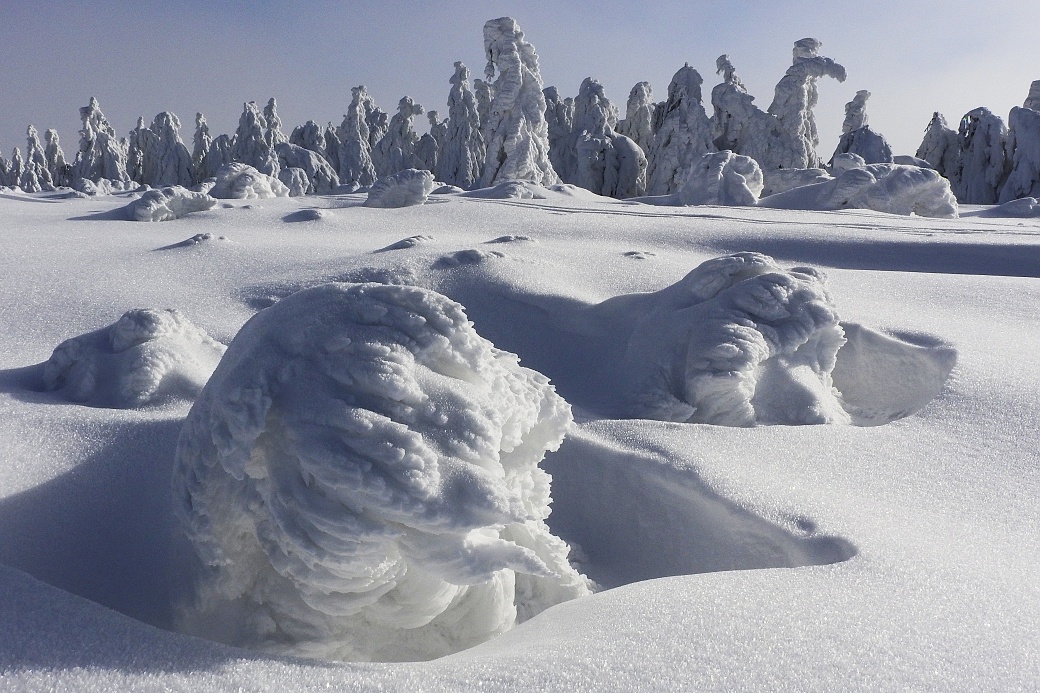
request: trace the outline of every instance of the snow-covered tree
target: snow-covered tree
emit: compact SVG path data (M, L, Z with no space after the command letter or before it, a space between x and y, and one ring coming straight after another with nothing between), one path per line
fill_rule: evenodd
M372 142L370 126L371 117L378 109L365 87L362 85L352 88L352 100L341 126L337 129L336 134L340 142L339 149L339 162L338 173L342 184L358 187L370 186L377 178L372 160Z
M455 71L450 80L451 87L448 97L448 114L447 127L436 170L436 178L445 183L469 189L479 180L485 155L485 143L481 132L478 108L475 95L469 84L469 71L462 62L455 62Z
M278 169L278 161L270 135L272 131L255 102L251 101L244 104L244 108L232 145L231 155L233 161L246 164L267 175L277 177Z
M478 78L474 80L473 86L474 94L477 106L477 110L481 128L484 129L490 118L490 110L494 95L494 89L491 83Z
M0 186L12 186L11 177L11 163L0 154Z
M422 106L416 103L409 97L405 96L399 101L398 112L391 120L388 130L376 144L372 151L372 160L378 177L384 177L408 168L421 168L421 164L415 155L415 150L419 137L412 127L414 117L424 113Z
M821 42L811 37L796 41L793 51L793 64L775 87L774 100L767 111L777 118L784 141L784 155L780 163L781 168L817 168L820 162L816 150L819 140L813 109L818 104L818 91L817 82L820 77L828 76L842 82L846 79L846 69L831 59L817 55Z
M274 146L279 159L280 169L300 169L305 173L307 182L306 193L328 194L340 185L337 173L325 158L319 154L303 147L287 142L281 142Z
M36 192L53 190L54 186L50 172L48 167L44 150L39 138L38 132L34 126L29 125L27 129L27 148L25 161L18 185L26 192Z
M79 149L73 169L73 182L78 185L79 181L88 180L96 182L102 178L110 180L124 182L129 180L126 170L127 154L127 145L124 141L116 137L115 132L101 111L96 98L91 97L88 105L79 109L83 126L80 132Z
M45 144L45 155L48 168L55 186L69 186L71 182L71 166L67 162L59 141L59 135L55 129L47 129L44 134Z
M288 142L288 138L281 130L282 123L277 113L277 105L275 97L271 97L263 110L264 119L266 124L265 137L272 148L276 145L284 142Z
M1007 167L1005 157L1005 141L1008 133L1003 121L983 106L969 112L962 118L958 133L960 145L959 167L957 176L950 178L953 191L961 204L996 204L1000 188L1007 176Z
M543 89L543 94L546 104L546 118L550 161L557 174L563 181L571 177L576 166L574 144L572 137L574 125L575 107L573 98L562 98L556 86L550 86Z
M1031 83L1029 92L1023 104L1025 108L1037 111L1040 111L1040 80L1036 80Z
M176 115L170 112L161 112L156 116L151 125L143 134L145 145L143 149L142 172L142 182L155 187L164 187L177 185L188 187L192 185L195 177L191 156L179 135L180 122Z
M287 142L318 154L328 162L338 166L338 158L334 158L329 154L325 128L309 119L304 125L295 127ZM333 157L337 153L333 150Z
M652 89L650 83L644 81L638 83L632 87L627 102L625 119L619 122L616 129L618 133L627 136L638 144L645 154L649 152L653 136L653 124L654 104L652 100Z
M139 183L146 183L143 167L145 152L148 145L148 130L143 117L138 117L135 127L129 132L127 140L127 159L126 168L128 177L132 180Z
M701 86L704 80L695 69L686 64L675 73L669 85L667 100L656 108L654 118L655 133L648 157L647 193L651 195L664 195L676 192L681 188L690 169L704 154L715 150L712 140L711 126L701 101Z
M441 121L438 111L432 110L427 113L430 129L428 133L421 136L416 146L415 155L420 164L420 169L432 172L436 171L440 154L448 128L447 120Z
M1040 198L1040 111L1029 108L1013 107L1009 117L1009 127L1006 143L1006 157L1010 165L1010 173L1000 192L998 202L1003 203L1025 197ZM1039 81L1033 82L1034 86L1040 85Z
M18 187L21 183L21 177L24 170L24 159L19 148L16 146L12 152L12 156L9 164L6 185L13 187Z
M845 105L845 118L842 129L842 135L833 156L849 153L861 156L866 164L883 163L892 163L892 149L883 136L869 127L866 109L866 103L870 96L870 92L866 90L859 90L851 101Z
M215 174L216 170L210 172L207 167L207 156L212 146L213 139L211 135L205 117L200 111L196 113L196 128L193 138L192 165L195 181L199 182Z
M205 171L207 174L207 178L216 176L219 171L233 162L232 153L232 142L230 137L226 134L222 134L213 139L205 161Z
M485 74L488 81L498 75L493 87L493 96L487 121L483 126L487 146L481 186L487 187L504 180L528 180L541 184L555 184L559 179L549 159L549 144L545 111L546 107L536 51L528 41L513 18L504 17L487 21L483 29L485 53L488 59Z
M721 151L729 150L735 153L753 158L765 172L780 169L782 157L778 152L782 149L779 123L775 117L759 108L753 103L754 97L750 95L737 75L733 64L727 55L722 55L716 61L717 73L723 76L724 81L713 88L711 98L713 109L713 145Z
M941 113L935 111L925 131L922 142L914 156L926 161L941 175L949 179L952 185L959 172L960 144L958 133L954 130L949 128L945 119Z

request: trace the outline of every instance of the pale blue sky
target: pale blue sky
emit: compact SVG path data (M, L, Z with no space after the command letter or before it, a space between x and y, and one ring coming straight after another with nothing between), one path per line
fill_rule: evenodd
M846 66L850 78L843 84L823 79L817 116L821 133L820 153L828 156L837 142L845 104L859 88L873 92L867 108L871 125L889 139L898 153L914 153L933 110L943 111L952 126L970 109L984 104L1003 117L1025 98L1031 80L1040 79L1037 0L840 2L824 0L745 1L585 2L406 2L399 0L339 2L290 2L230 0L190 1L45 0L0 9L0 42L4 55L0 79L0 148L8 159L14 145L24 149L26 125L57 129L70 160L78 142L78 108L95 95L118 133L125 136L141 114L148 122L163 109L175 112L182 122L182 138L190 144L196 110L205 113L214 133L233 132L244 101L277 97L285 131L308 120L340 122L353 86L365 83L383 109L393 112L401 95L444 113L453 61L462 59L477 77L484 71L482 27L485 20L506 15L515 17L539 53L543 79L566 95L575 95L584 76L596 77L622 110L632 84L650 80L657 100L664 98L670 76L687 61L705 78L705 98L719 79L714 73L715 57L727 52L760 108L769 106L775 84L789 65L793 41L810 35L824 42L821 52Z

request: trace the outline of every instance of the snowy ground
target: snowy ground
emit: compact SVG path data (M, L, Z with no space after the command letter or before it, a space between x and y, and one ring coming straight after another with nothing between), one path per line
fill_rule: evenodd
M1040 437L1040 407L1040 221L972 216L939 221L860 211L827 213L717 207L659 208L560 193L546 200L497 200L434 195L424 206L385 210L361 207L364 195L235 202L166 223L133 223L113 213L127 198L66 199L0 194L0 298L3 302L0 364L0 688L7 690L835 690L1032 690L1040 681ZM111 324L130 308L174 308L225 345L255 311L300 288L335 279L415 282L461 301L480 334L550 377L574 408L578 424L560 449L542 463L554 476L552 530L576 545L586 573L608 590L557 606L484 645L430 663L348 664L268 657L169 632L178 573L169 561L174 529L169 485L175 442L189 405L183 402L126 411L73 404L43 389L42 365L60 342ZM606 346L582 336L573 319L585 306L622 293L659 290L707 259L737 251L762 251L786 266L809 265L825 271L841 320L889 333L931 354L956 352L957 364L937 397L914 415L877 427L827 425L736 428L612 418ZM852 374L886 392L920 375L882 368Z

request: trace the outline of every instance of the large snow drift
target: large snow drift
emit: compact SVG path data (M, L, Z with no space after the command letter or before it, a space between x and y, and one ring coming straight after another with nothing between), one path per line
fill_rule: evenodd
M201 565L195 603L184 613L183 628L212 638L273 651L352 660L426 660L477 644L559 602L589 593L586 582L567 562L568 545L550 534L544 522L549 513L549 476L537 466L546 451L558 448L571 421L570 408L541 375L519 366L515 355L498 350L476 333L460 305L437 293L416 287L373 284L329 284L298 292L260 312L243 327L189 415L179 439L174 485L180 519Z
M69 339L59 345L43 367L44 387L50 391L57 391L68 400L100 407L129 408L176 398L192 399L199 393L225 351L225 347L211 338L176 309L136 309L127 312L115 323L90 333Z

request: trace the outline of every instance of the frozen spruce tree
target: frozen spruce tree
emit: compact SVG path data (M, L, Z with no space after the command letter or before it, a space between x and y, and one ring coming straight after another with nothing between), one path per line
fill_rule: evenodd
M34 126L29 125L27 129L27 150L22 172L18 184L25 192L36 192L53 190L54 187L50 171L48 167L44 150L39 138L38 132Z
M271 147L284 142L288 142L288 138L281 130L282 123L277 113L277 105L275 97L271 97L263 110L264 119L266 123L266 127L265 136Z
M101 111L97 100L92 96L88 105L79 109L83 126L80 132L79 149L73 169L73 183L78 188L81 181L88 180L96 182L102 179L124 182L129 180L126 170L127 147L124 141L116 137L115 132Z
M421 165L420 169L432 172L436 171L440 154L448 128L447 120L441 120L438 111L432 110L427 113L430 128L428 133L422 136L416 146L416 157Z
M370 117L377 109L372 98L367 92L365 86L352 87L352 101L341 125L336 132L339 142L338 173L342 184L354 187L368 187L375 181L376 175L372 160L372 143L370 127Z
M566 181L573 177L576 166L576 155L573 139L575 108L574 98L562 98L555 86L543 88L543 94L546 104L546 114L547 130L550 148L549 153L551 163L559 178Z
M196 128L193 138L192 165L195 181L199 182L214 175L216 170L210 171L207 165L208 155L212 146L213 142L205 116L200 112L196 113Z
M1000 192L999 202L1003 203L1025 197L1040 198L1040 111L1029 108L1016 107L1011 110L1009 121L1009 129L1006 142L1006 156L1010 166L1010 173ZM1034 86L1040 83L1034 81Z
M127 159L126 168L128 177L132 180L139 183L145 183L143 166L144 158L144 153L148 146L148 130L143 117L139 117L135 126L128 134L127 143Z
M676 72L669 85L667 100L656 108L654 119L655 135L648 155L647 194L654 195L671 194L681 189L691 168L704 154L715 150L712 140L711 126L701 101L701 86L704 80L695 69L686 64Z
M330 157L325 127L318 124L309 119L304 125L295 127L288 140L289 143L301 147L317 154L328 162L338 166L338 158L334 158L337 152L334 148Z
M478 108L475 95L469 84L469 71L462 62L455 62L455 71L450 80L451 87L448 97L448 113L447 128L437 165L436 178L445 183L468 189L472 188L479 180L485 155L485 146L480 127Z
M1040 80L1036 80L1031 83L1030 89L1026 99L1023 104L1024 108L1040 111Z
M233 161L246 164L267 175L277 177L279 168L277 156L270 138L270 129L265 118L261 113L255 102L251 101L244 104L244 109L232 144L231 155Z
M493 87L490 83L478 78L474 80L473 88L477 106L478 115L482 130L489 120L491 104L494 94Z
M754 103L754 97L750 95L736 73L735 67L727 55L720 55L716 62L717 73L723 76L723 82L713 88L711 98L713 109L713 144L719 151L729 150L735 153L753 158L763 170L775 170L781 167L779 124L775 117L757 107Z
M952 186L959 173L960 145L958 133L950 128L942 114L935 111L925 131L924 137L915 155L916 157L926 161L941 175L949 179Z
M817 168L820 162L816 150L819 140L813 109L818 104L818 91L817 82L820 77L829 76L843 83L846 77L846 69L831 59L817 55L821 42L811 37L796 41L793 51L793 64L775 87L774 100L767 111L778 119L784 148L779 168Z
M340 185L337 173L324 157L315 152L300 146L287 142L281 142L274 146L279 159L280 169L298 169L303 171L306 177L307 186L303 193L329 194ZM285 179L280 177L283 183L288 184Z
M409 97L405 96L399 101L398 112L392 118L388 129L372 150L372 159L378 177L384 177L409 168L417 168L422 167L414 152L419 138L412 125L415 116L423 114L424 110L422 106L416 103Z
M839 143L834 153L834 157L847 153L855 154L861 157L866 164L889 163L893 161L891 148L883 136L871 129L867 123L866 104L871 92L860 89L852 100L845 105L845 118Z
M167 112L157 114L150 127L142 134L146 145L143 149L142 172L142 182L154 187L164 187L177 185L188 187L192 185L195 177L191 156L179 136L180 122L175 114Z
M0 186L8 187L12 186L11 179L11 163L5 159L1 154L0 156Z
M642 81L633 86L630 92L626 107L626 118L618 123L617 132L628 137L637 143L646 155L649 151L653 136L653 124L654 104L652 100L652 90L649 82Z
M71 186L71 167L67 162L59 141L59 135L55 129L47 129L44 135L45 143L45 155L48 169L55 186Z
M12 156L8 168L5 184L11 187L19 187L21 183L21 177L24 170L24 160L19 148L16 146L12 152Z
M586 78L581 85L578 96L574 101L574 123L572 139L568 150L574 152L575 166L571 179L564 180L601 195L619 197L631 197L645 194L646 187L646 158L638 144L629 138L616 133L617 113L616 109L605 96L602 86L593 78Z
M489 82L497 74L487 121L483 126L487 147L480 187L488 187L503 180L526 180L545 185L558 183L559 179L550 162L548 132L545 117L546 104L542 91L543 85L534 46L528 42L514 19L505 17L487 21L483 29L485 53L488 59L485 75Z
M961 121L958 133L960 144L959 172L955 180L951 178L951 188L961 204L995 204L998 200L998 193L1007 176L1007 169L1005 157L1005 144L1007 130L1002 120L983 106L967 113Z

